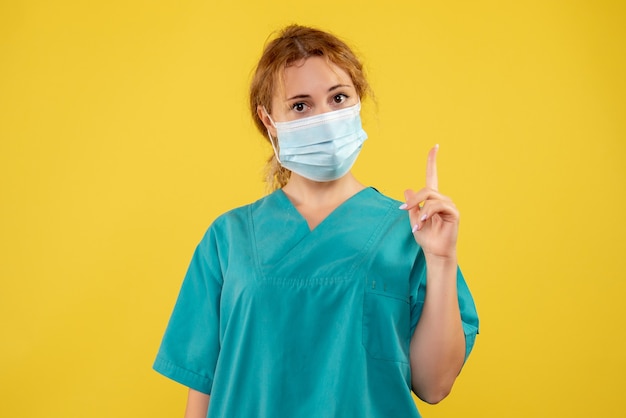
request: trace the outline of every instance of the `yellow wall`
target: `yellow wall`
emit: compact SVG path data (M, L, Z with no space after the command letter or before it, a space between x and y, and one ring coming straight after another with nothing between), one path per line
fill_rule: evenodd
M426 152L433 143L440 143L440 187L454 198L462 214L460 260L478 304L482 326L476 348L450 397L438 406L419 405L425 417L622 417L626 406L623 378L626 368L624 243L626 202L626 6L621 1L403 1L369 8L365 1L100 1L3 1L0 5L0 384L2 417L181 417L186 390L151 371L151 364L193 249L210 222L221 212L262 196L261 168L269 149L247 119L245 99L250 72L270 31L295 21L332 30L356 46L367 66L379 105L364 104L365 126L370 136L355 170L358 178L397 198L404 188L422 186Z

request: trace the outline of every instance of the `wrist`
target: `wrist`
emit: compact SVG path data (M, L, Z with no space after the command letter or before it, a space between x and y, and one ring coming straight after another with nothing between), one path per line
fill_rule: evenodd
M456 269L458 262L456 252L455 250L453 253L446 255L440 255L434 254L424 253L425 260L427 265L432 268L448 268L453 267Z

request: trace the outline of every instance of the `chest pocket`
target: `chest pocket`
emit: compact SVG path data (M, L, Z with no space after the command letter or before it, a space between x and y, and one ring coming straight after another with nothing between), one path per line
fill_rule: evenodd
M408 295L388 289L384 283L373 280L369 280L366 286L363 300L362 337L363 346L370 357L381 360L409 363L410 330L410 301Z

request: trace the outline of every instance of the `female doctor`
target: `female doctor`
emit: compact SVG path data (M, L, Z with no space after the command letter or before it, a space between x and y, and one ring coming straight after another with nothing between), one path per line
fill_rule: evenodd
M287 27L267 45L257 67L250 89L250 106L255 123L274 149L268 164L268 181L274 192L256 202L228 212L214 221L195 251L154 365L157 371L189 387L186 417L420 417L410 391L428 403L437 403L446 397L472 348L478 329L478 320L471 295L458 268L456 246L460 215L451 199L438 192L435 145L428 154L425 184L419 191L407 190L401 203L361 184L350 171L367 136L361 127L360 104L369 91L361 64L347 45L329 33L296 25Z

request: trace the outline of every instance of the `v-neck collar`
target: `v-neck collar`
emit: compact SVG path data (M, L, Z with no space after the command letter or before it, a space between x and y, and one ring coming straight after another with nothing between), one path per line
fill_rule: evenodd
M399 211L395 202L382 196L377 190L371 187L366 187L343 202L314 229L310 230L306 221L282 190L278 190L250 206L249 211L252 239L256 261L261 277L279 282L316 283L347 279L364 260L389 221L389 217Z
M372 192L379 193L372 187L365 187L349 197L341 203L313 228L310 228L306 219L296 207L286 193L281 189L275 190L275 195L278 197L280 206L290 213L291 216L298 218L305 227L309 233L313 233L326 224L331 222L338 214L344 211L345 207L352 205L352 203L366 197Z

